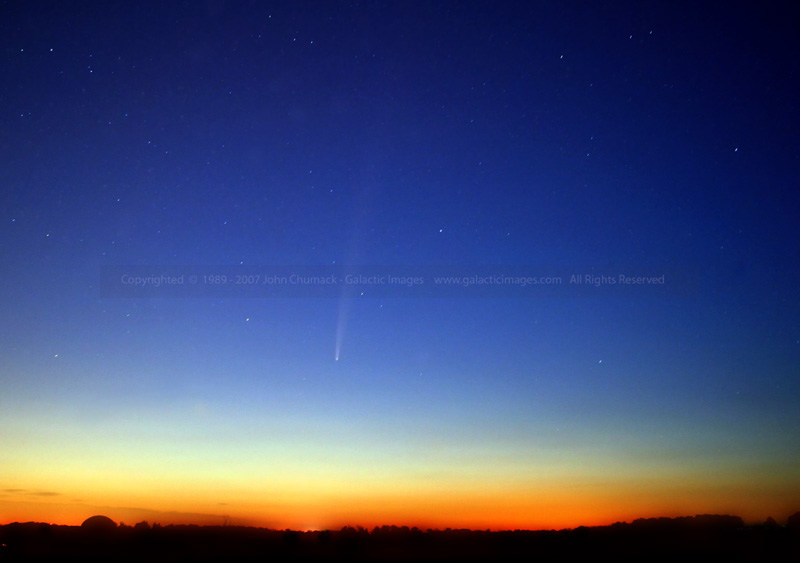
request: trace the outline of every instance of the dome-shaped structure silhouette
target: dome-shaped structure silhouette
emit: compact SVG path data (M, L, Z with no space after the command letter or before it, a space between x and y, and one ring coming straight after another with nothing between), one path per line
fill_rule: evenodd
M117 524L107 516L100 515L96 515L88 518L81 524L81 528L93 532L104 532L116 529Z

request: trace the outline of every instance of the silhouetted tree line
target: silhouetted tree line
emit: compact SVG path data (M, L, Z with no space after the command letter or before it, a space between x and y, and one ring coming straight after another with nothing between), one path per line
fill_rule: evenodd
M352 561L429 560L485 561L523 558L553 560L596 559L637 560L652 558L723 557L728 561L800 561L800 512L791 516L784 527L770 518L763 525L747 526L737 516L699 515L694 517L637 519L630 523L617 523L607 526L535 531L520 530L495 532L463 529L424 530L414 527L381 526L371 529L347 526L337 531L330 530L306 532L234 526L157 525L140 522L132 526L115 524L105 517L92 517L80 527L30 523L16 523L0 526L0 562L78 558L82 560L141 561L284 560L314 561L345 558Z

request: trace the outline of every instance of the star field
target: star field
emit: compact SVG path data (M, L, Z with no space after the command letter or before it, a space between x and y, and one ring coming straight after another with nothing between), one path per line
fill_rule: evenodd
M446 2L423 5L392 2L45 4L3 2L0 168L0 425L0 522L42 519L78 524L98 508L116 520L236 522L281 528L393 525L487 528L567 527L652 516L729 512L754 521L786 518L800 503L797 466L800 345L799 256L797 11L789 4L745 5L650 2L609 4Z

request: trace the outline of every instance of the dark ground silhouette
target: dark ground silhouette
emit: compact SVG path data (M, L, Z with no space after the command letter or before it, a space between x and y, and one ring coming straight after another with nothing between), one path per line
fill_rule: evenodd
M629 523L555 531L524 531L420 530L416 528L385 526L372 529L346 527L337 531L303 532L234 526L150 525L144 521L132 526L117 526L106 517L91 517L81 526L65 526L40 523L14 523L0 526L0 561L93 560L118 561L320 561L324 560L387 561L592 560L677 560L688 557L721 558L725 561L800 561L800 513L796 513L785 527L769 519L764 524L747 526L736 516L702 515L691 517L639 519Z

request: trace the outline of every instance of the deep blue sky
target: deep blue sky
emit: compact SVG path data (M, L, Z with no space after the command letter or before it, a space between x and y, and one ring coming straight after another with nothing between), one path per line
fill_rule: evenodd
M65 482L31 481L26 463L54 457L44 437L61 427L69 439L91 436L98 421L136 427L143 411L159 430L136 442L140 456L156 455L164 428L195 428L197 422L174 413L191 404L240 435L265 427L359 436L330 455L376 443L409 445L388 464L424 456L446 468L475 466L477 475L494 475L482 462L437 453L443 444L487 453L500 442L515 456L580 450L572 467L602 459L631 459L639 476L666 459L676 466L664 482L736 473L765 496L800 501L797 467L800 348L800 251L798 13L792 3L400 2L139 2L3 2L0 8L2 83L0 90L0 385L0 420L38 429L32 436L8 438L0 479L19 489L51 488L76 498ZM110 266L240 266L404 265L429 273L448 265L570 269L574 272L668 274L665 293L581 294L578 289L523 298L467 297L314 299L108 298L101 289L103 268ZM248 479L204 458L208 474L234 483ZM761 511L733 493L732 508L762 518ZM92 503L133 502L100 490ZM513 474L537 475L531 461L518 461ZM275 443L259 434L251 448L269 450ZM302 456L293 451L277 454L291 468ZM92 437L122 445L133 437ZM679 510L654 499L652 509Z

